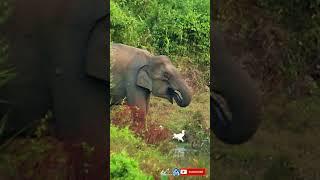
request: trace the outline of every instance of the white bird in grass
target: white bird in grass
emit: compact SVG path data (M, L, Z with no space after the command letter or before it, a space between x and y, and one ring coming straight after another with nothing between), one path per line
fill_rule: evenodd
M173 139L177 139L179 141L184 142L183 136L184 138L185 134L185 130L182 130L182 133L176 134L174 132L172 140Z

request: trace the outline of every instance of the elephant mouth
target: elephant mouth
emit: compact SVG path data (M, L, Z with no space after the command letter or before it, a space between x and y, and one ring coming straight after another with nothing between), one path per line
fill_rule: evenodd
M176 103L182 102L183 100L183 98L181 92L177 90L171 89L173 88L168 88L167 92L169 96L168 99L171 103L172 105L173 103L173 99L174 99Z
M225 126L226 126L231 123L232 117L232 113L227 102L225 98L219 94L215 93L213 93L212 92L210 100L214 104L216 112L218 118L216 119L219 121Z

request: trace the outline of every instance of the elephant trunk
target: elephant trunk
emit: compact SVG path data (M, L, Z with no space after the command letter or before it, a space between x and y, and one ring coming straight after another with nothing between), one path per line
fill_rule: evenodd
M212 91L210 102L211 100L211 109L213 112L211 118L211 124L213 131L218 138L224 142L230 144L240 144L249 140L256 132L261 120L260 116L261 106L261 102L259 89L246 71L241 68L240 64L233 62L224 43L222 35L215 31L214 38L216 44L215 49L213 58L215 59L211 65L214 73L211 73L214 84L212 89L222 96L226 103L225 109L229 109L231 113L231 117L227 116L223 117L223 108L221 108L215 97Z
M190 88L189 88L184 80L180 77L179 77L174 81L175 83L171 86L173 87L168 89L169 93L169 94L176 102L180 107L185 107L189 105L190 104L192 95L191 92Z

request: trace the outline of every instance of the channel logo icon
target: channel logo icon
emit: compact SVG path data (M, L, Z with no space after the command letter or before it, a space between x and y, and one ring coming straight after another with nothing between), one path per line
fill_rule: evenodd
M174 168L172 172L172 175L175 176L179 176L180 174L180 169L176 168Z

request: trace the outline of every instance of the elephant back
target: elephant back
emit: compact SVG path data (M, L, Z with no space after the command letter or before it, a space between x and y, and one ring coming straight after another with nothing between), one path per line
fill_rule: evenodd
M131 64L138 56L145 57L142 59L147 60L151 58L148 58L153 56L153 54L146 50L137 48L123 44L119 43L113 43L112 45L111 43L110 54L110 59L111 67L111 71L121 68L125 69L127 67L123 67Z

